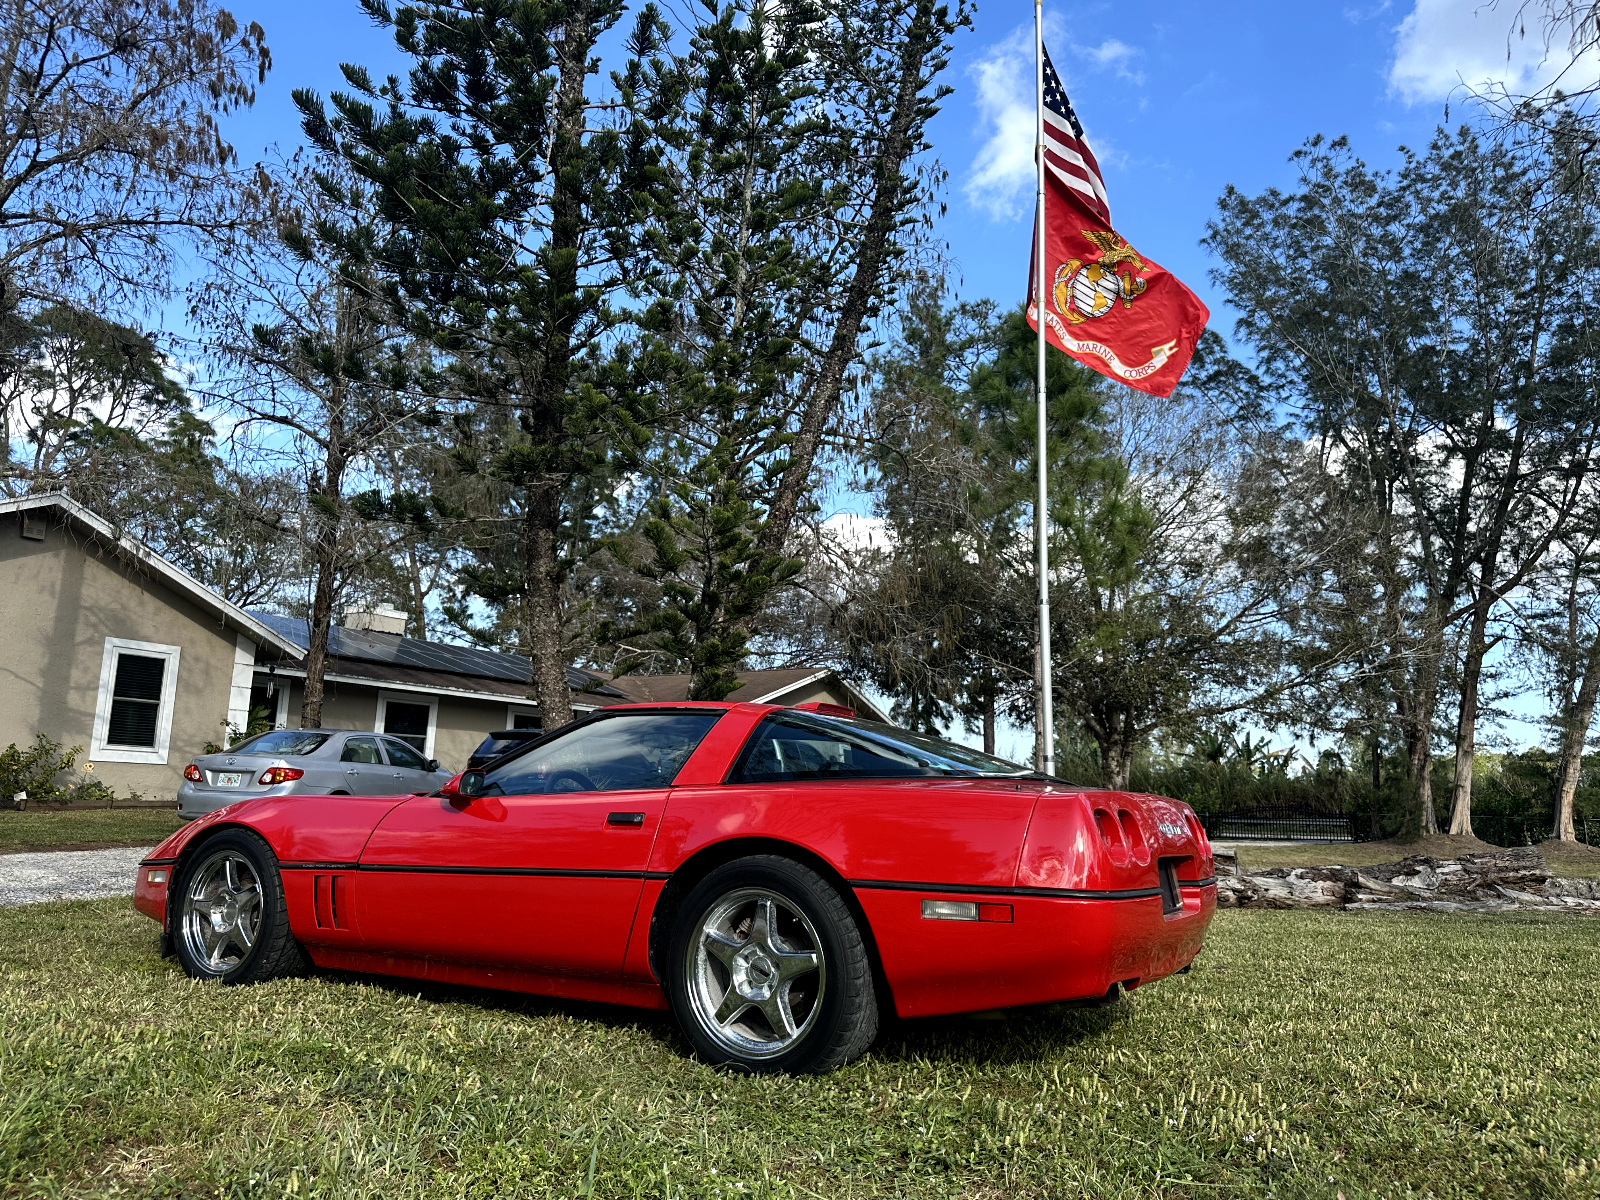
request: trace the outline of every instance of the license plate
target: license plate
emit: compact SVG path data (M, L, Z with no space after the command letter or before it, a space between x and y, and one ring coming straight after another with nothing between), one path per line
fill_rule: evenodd
M216 786L223 787L240 787L244 780L244 774L236 772L226 772L215 775Z

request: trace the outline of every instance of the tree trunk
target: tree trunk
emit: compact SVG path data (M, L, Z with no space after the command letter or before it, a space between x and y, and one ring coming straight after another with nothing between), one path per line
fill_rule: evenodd
M876 160L872 203L846 300L802 414L800 426L789 448L789 462L782 475L759 539L760 548L769 553L781 553L813 469L823 433L837 403L846 370L857 355L861 332L881 283L898 217L905 202L904 164L917 147L911 133L917 119L927 57L938 44L934 0L917 0L902 52L893 112Z
M320 523L313 545L313 563L314 579L312 601L309 617L309 641L305 663L305 676L301 720L301 728L320 728L330 625L336 597L338 569L338 543L342 517L342 477L346 465L337 449L332 449L325 460L322 483L313 496L312 513Z
M564 436L560 417L570 374L573 323L577 313L578 259L584 224L583 184L574 161L581 154L585 111L584 87L592 48L589 4L573 4L558 53L560 63L550 155L551 223L546 257L551 264L545 297L546 343L535 377L524 419L530 438L548 445ZM559 542L562 496L557 480L533 475L522 480L526 507L523 530L524 608L533 697L540 707L545 730L570 723L573 713L566 678L567 657L562 632L560 597L563 576Z
M1381 755L1382 749L1381 738L1375 732L1371 740L1372 765L1372 782L1373 794L1370 812L1370 837L1374 842L1382 839L1382 828L1380 808L1381 778Z
M555 483L529 487L524 528L525 578L524 604L532 679L532 695L541 710L544 729L550 730L570 722L574 718L566 675L567 658L563 641L560 614L561 572L559 562L560 495Z
M1472 776L1475 751L1475 730L1483 664L1488 649L1485 639L1489 611L1496 597L1485 580L1475 600L1463 667L1449 827L1448 832L1453 836L1473 836L1471 817Z
M985 754L991 755L995 754L996 730L996 707L994 693L985 693L982 715L982 726L983 748Z
M1562 842L1576 843L1574 813L1575 794L1581 772L1582 758L1600 689L1600 636L1590 646L1576 699L1564 715L1562 748L1552 837Z

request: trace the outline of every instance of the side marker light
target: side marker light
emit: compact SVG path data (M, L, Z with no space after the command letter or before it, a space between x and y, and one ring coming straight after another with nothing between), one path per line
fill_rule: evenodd
M167 882L169 875L168 871L164 870L149 870L147 877L148 882L154 884L158 884Z

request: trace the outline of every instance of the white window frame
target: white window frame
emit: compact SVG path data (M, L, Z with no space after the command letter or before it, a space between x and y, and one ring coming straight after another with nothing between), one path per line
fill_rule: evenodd
M438 711L438 697L422 693L385 691L379 690L373 731L383 736L399 736L386 734L384 728L387 705L392 702L414 705L426 704L429 710L425 748L422 752L425 758L436 758L434 750Z
M181 647L107 636L104 644L103 657L89 757L95 761L163 765L167 765ZM116 662L121 652L129 652L140 656L164 658L166 662L156 724L156 745L152 748L111 746L107 744Z
M537 705L527 704L508 704L507 709L506 721L502 728L508 730L515 729L515 717L519 715L539 715L541 711Z

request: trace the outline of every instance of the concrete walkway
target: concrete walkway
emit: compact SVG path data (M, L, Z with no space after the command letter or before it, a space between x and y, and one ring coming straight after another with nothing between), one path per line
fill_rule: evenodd
M132 895L137 863L154 847L136 847L81 851L34 852L0 855L0 907L12 906L66 899L88 899Z

